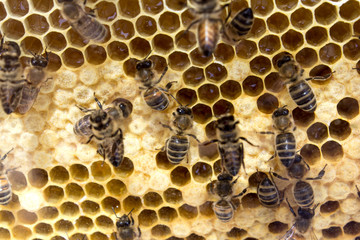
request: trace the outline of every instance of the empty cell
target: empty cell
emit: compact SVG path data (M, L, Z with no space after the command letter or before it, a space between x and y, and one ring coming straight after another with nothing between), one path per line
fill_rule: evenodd
M34 37L25 37L21 42L21 44L20 45L24 53L29 54L33 53L34 54L40 54L44 51L42 42L38 39Z
M197 48L190 52L190 57L192 61L193 64L199 66L204 66L208 64L213 59L212 55L211 55L207 57L203 54L201 52L199 49L200 48Z
M164 34L157 34L153 39L153 44L155 51L165 55L166 54L174 48L174 46L173 39L170 37Z
M343 228L345 234L354 235L356 235L360 233L360 223L355 221L351 221L347 223Z
M41 35L47 32L49 28L49 25L46 18L44 16L36 14L32 14L25 19L25 24L28 30L32 33L39 35Z
M316 8L314 12L315 18L317 22L323 25L328 25L335 21L337 17L337 11L335 6L327 2L325 2Z
M191 182L191 176L189 171L186 167L180 166L179 166L177 167L171 171L170 176L172 183L178 186L184 186Z
M193 177L195 181L203 183L208 181L211 178L212 174L212 168L209 164L202 162L197 162L192 168L192 177ZM181 216L181 213L180 214Z
M25 33L25 30L23 25L20 21L13 19L9 19L2 23L1 29L2 35L4 35L8 38L17 39L21 38Z
M230 7L231 9L231 17L234 17L238 11L239 11L245 8L249 7L249 3L245 0L233 0L231 3Z
M288 224L287 224L277 221L273 222L271 222L268 226L269 233L270 232L276 234L278 234L287 230L288 230L289 227Z
M85 194L85 193L81 186L75 183L70 183L65 187L65 191L68 198L71 199L78 200L82 198Z
M318 60L317 52L314 49L310 48L302 48L296 55L295 57L296 61L297 62L304 68L312 67Z
M33 168L35 169L31 169L28 173L28 179L30 184L35 187L40 188L41 188L47 184L48 180L48 174L44 169L38 168Z
M219 90L217 86L212 84L204 84L196 91L198 91L198 95L200 100L208 103L212 103L218 99L219 95Z
M195 45L197 43L196 36L193 32L189 31L187 32L181 31L176 35L174 39L176 44L179 48L184 50L188 50L192 49Z
M274 4L272 0L251 0L251 4L250 4L253 11L257 14L262 15L260 16L265 16L271 13L274 7Z
M255 42L248 40L242 40L235 46L236 54L239 58L245 59L249 59L254 56L257 52L257 45Z
M113 33L113 37L114 36L120 39L125 40L131 39L134 35L135 34L135 30L133 25L134 24L129 21L123 19L119 19L121 20L118 20L112 24Z
M133 18L137 16L140 12L139 0L123 0L118 2L119 4L119 8L121 15L125 16L123 17Z
M320 64L311 69L309 73L309 76L312 77L318 76L327 77L325 80L313 80L311 81L321 85L322 84L326 84L328 79L330 79L332 75L331 76L332 71L331 68L326 65L322 64Z
M156 158L156 164L158 168L168 170L174 167L174 163L173 165L168 159L165 151L161 151L157 153Z
M288 28L289 24L289 21L287 16L283 14L278 12L279 13L275 13L268 18L267 19L267 23L268 29L272 32L276 33L280 33L284 31Z
M225 98L230 99L228 100L233 100L237 98L241 95L241 86L239 82L232 80L228 80L220 86L221 95Z
M313 20L313 16L311 10L304 8L299 8L291 14L290 20L292 25L296 28L300 30L303 30L307 28L311 25Z
M110 166L102 161L95 161L97 162L93 162L91 166L91 174L94 178L95 180L100 181L104 181L108 179L111 175L111 170Z
M29 5L27 0L7 0L6 2L8 7L8 11L9 9L11 13L18 16L25 16L29 11Z
M330 135L331 137L341 141L345 140L351 133L351 130L349 122L346 121L341 119L336 119L332 121L329 126Z
M5 18L7 14L3 3L1 1L0 4L0 21L1 21Z
M130 58L123 63L123 67L125 74L133 78L135 77L136 67L136 63L137 65L138 60L134 58Z
M284 11L288 11L293 9L293 8L297 6L298 2L298 0L275 0L276 6L280 9Z
M266 173L257 171L258 172L253 173L249 178L248 180L250 188L251 187L257 187L263 179L267 177L267 174Z
M100 216L95 219L95 223L99 228L106 229L112 229L114 225L114 224L111 218L110 218L106 216L102 215Z
M103 186L96 183L90 182L85 185L85 190L87 195L94 198L98 198L102 197L105 193L105 190Z
M70 172L71 178L77 181L86 181L89 177L89 172L87 168L83 165L79 164L74 164L70 166Z
M5 240L9 240L11 239L10 232L9 230L4 228L0 227L0 238Z
M212 206L213 206L213 202L209 201L208 201L203 204L199 206L199 210L200 214L208 217L214 216L214 212Z
M326 238L335 239L341 236L342 234L342 229L339 227L330 227L326 229L322 229L322 235Z
M307 163L311 165L315 165L320 159L321 155L319 147L313 144L305 144L301 149L300 154Z
M213 165L213 167L215 175L217 175L221 172L222 172L221 160L217 160Z
M121 177L127 177L131 175L133 173L134 169L134 165L132 161L129 158L125 157L124 157L122 162L120 166L113 169L116 175L120 176Z
M32 233L32 231L28 228L24 226L18 225L16 225L11 229L12 235L15 239L29 239L31 237Z
M92 219L88 217L84 216L80 216L76 221L75 219L75 224L76 228L82 231L87 231L91 230L94 225Z
M340 7L339 13L342 18L349 21L353 20L359 17L360 13L360 6L358 1L354 0L350 0L343 3Z
M234 107L232 103L226 100L222 99L218 101L213 105L213 112L215 116L215 117L219 117L224 114L234 114Z
M329 43L320 49L319 54L321 61L328 64L332 64L338 61L341 57L341 47L333 43Z
M285 48L291 51L294 51L300 47L304 44L304 40L302 35L301 33L291 29L285 33L281 38L282 43Z
M0 221L2 225L3 226L8 225L6 226L11 226L15 221L15 217L12 212L5 210L1 210L0 213ZM24 213L26 216L26 213L31 213L25 210L20 210L17 214L17 218L22 222L26 224L29 222L27 219L29 218L24 217ZM34 214L36 218L35 223L37 219L37 218L35 213L32 214ZM31 222L33 223L35 221L30 221ZM33 219L32 217L31 219Z
M326 42L328 38L327 31L325 28L321 27L314 27L312 28L306 32L305 36L307 43L308 43L314 46L319 46Z
M68 48L62 53L61 57L65 65L72 68L78 68L84 64L84 57L81 51L78 50L74 48Z
M178 212L179 211L180 216L186 219L190 219L195 218L198 214L198 212L197 207L192 206L187 204L183 204L180 208L179 206Z
M269 93L264 93L264 94L260 96L257 100L257 106L259 110L260 111L266 114L271 114L279 106L279 102L277 98L273 95Z
M192 90L194 89L182 88L176 94L176 99L181 103L179 104L191 106L197 102L197 96L196 91Z
M162 197L157 193L155 192L148 192L143 196L144 202L144 204L148 207L157 207L163 203Z
M95 202L88 200L83 201L80 205L82 210L85 214L91 215L94 215L98 213L99 213L100 209L100 206Z
M52 0L31 0L32 2L32 6L37 10L43 12L47 12L51 10L53 8L54 4Z
M309 140L317 143L321 143L322 142L328 138L328 130L326 125L320 122L317 122L313 124L307 129L307 135Z
M48 53L49 60L47 68L47 71L52 72L56 72L62 66L62 62L60 57L56 54L51 52ZM46 83L43 83L42 92L44 91L46 84ZM51 82L51 81L47 81L47 83L52 83Z
M256 56L250 63L250 67L251 71L255 74L263 75L270 71L271 67L271 63L269 59L267 57L261 56Z
M53 229L51 225L46 223L37 223L39 224L35 225L34 229L35 233L42 235L49 235L53 233Z
M58 217L59 213L57 208L55 207L49 206L47 206L42 208L37 212L40 219L56 219L54 218Z
M278 93L285 89L285 85L280 77L279 73L277 72L272 72L266 76L264 80L265 86L265 88L269 91L276 93Z
M48 48L48 50L56 51L60 51L64 49L66 47L67 43L67 42L63 34L56 32L49 32L44 38L45 44Z
M139 223L142 226L149 227L153 225L157 222L158 218L156 212L154 210L144 209L146 210L142 210L142 212L138 215Z
M71 231L75 228L74 227L71 221L62 219L58 221L54 224L56 231L60 231L58 232L64 231L66 232Z
M217 158L219 154L218 153L217 144L215 143L211 143L213 144L204 145L202 144L198 146L199 151L199 155L201 159L208 161L211 161Z
M194 87L198 85L205 80L205 76L202 68L200 68L192 66L183 73L183 79L185 84L190 86Z
M217 82L222 81L225 77L226 79L227 73L227 69L222 65L217 63L213 63L206 67L205 72L206 76L209 81Z
M179 17L176 13L170 12L165 12L161 14L161 15L158 22L161 29L164 31L171 33L177 30L180 26L180 21Z
M166 66L168 66L166 59L164 57L157 55L153 55L148 58L153 62L154 66L153 67L154 71L155 71L161 74L164 70Z
M160 224L159 224L155 226L151 229L151 234L156 237L165 237L170 234L171 234L171 230L168 226Z
M263 83L262 79L256 76L252 76L250 75L243 81L242 86L244 93L250 96L258 96L263 90Z
M92 44L85 49L85 55L87 62L91 63L89 64L97 65L101 64L105 61L107 57L105 49L101 46L100 46Z
M230 62L233 58L235 54L234 49L233 47L224 43L218 43L214 52L215 59L224 63Z
M256 208L260 206L260 202L259 201L256 193L249 193L242 197L241 201L243 208Z
M193 107L192 110L194 117L194 121L198 123L205 123L210 120L212 116L212 112L210 107L206 105L198 103L198 104Z
M332 141L328 141L321 146L321 151L323 156L326 160L333 161L338 161L342 159L344 153L342 147L338 142L334 141L330 140Z
M305 5L310 6L314 6L321 1L319 0L301 0L301 2Z
M185 7L187 6L187 1L185 0L166 0L166 5L173 10L181 10Z
M297 107L292 111L292 115L295 123L295 125L303 127L307 127L309 124L313 122L315 118L315 114L314 113L306 112Z
M259 18L254 18L253 24L251 29L249 33L248 32L248 37L257 38L261 37L266 31L266 25L264 20Z
M131 196L131 195L127 197L123 200L123 209L125 212L129 212L133 209L134 209L133 212L135 212L139 211L142 207L142 203L141 198L136 196Z
M110 21L114 20L117 16L116 7L114 3L111 3L106 1L102 1L95 5L95 7L97 15L98 18L105 21Z
M108 236L101 232L95 232L91 234L90 237L91 240L93 239L96 240L109 240ZM79 238L74 238L76 239L74 240L81 239L79 235Z
M351 32L351 26L349 23L341 22L337 22L332 26L331 27L329 33L330 33L330 37L335 41L339 42L343 42L351 37L352 33Z
M349 97L346 97L339 101L339 102L337 105L337 110L340 116L350 119L354 118L355 117L359 114L359 104L357 100L353 98Z
M156 20L148 16L142 16L138 18L136 22L136 29L139 34L146 36L150 36L154 34L157 31Z
M345 57L351 60L355 60L359 59L360 55L360 40L358 39L353 39L351 40L343 46L343 52Z
M266 36L259 41L259 51L265 54L272 54L279 50L280 48L280 40L277 36L273 35L270 35Z
M63 189L57 186L51 185L52 186L48 186L43 192L43 196L45 200L46 201L51 204L56 204L62 200L64 196L64 192Z
M109 44L108 43L107 50L108 54L111 59L117 61L121 61L125 59L129 56L129 51L127 45L124 43L116 41L114 41Z
M116 199L112 197L105 197L101 202L101 206L103 210L107 211L107 213L113 213L113 208L119 210L121 209L121 205L119 201Z
M60 206L60 210L61 214L65 215L70 217L75 216L78 214L79 214L79 210L80 210L78 205L72 202L65 202Z
M69 172L64 167L60 166L56 166L51 169L49 173L50 174L50 178L52 182L62 184L68 181L69 179Z
M178 217L177 211L173 208L169 207L162 207L158 212L160 220L168 222L171 222Z
M49 16L49 20L51 25L56 28L61 29L66 29L70 26L68 22L63 18L59 9L55 9Z
M16 191L20 191L24 190L27 186L27 181L25 176L22 172L14 170L8 172L7 176L11 184L12 189Z
M151 47L148 41L142 38L138 37L137 37L132 40L131 39L130 45L130 49L133 54L139 56L137 57L143 58L149 54L151 50Z
M339 209L340 205L338 201L328 201L326 202L320 206L320 211L321 213L328 214L333 213Z
M164 4L162 0L141 0L143 9L148 13L152 14L156 14L161 12L163 10L164 6Z
M196 20L196 15L191 8L189 8L187 9L181 13L181 21L184 26L187 27L193 22Z
M194 233L190 234L187 238L186 236L186 240L204 240L207 239L202 236L200 236Z
M247 231L246 230L234 227L228 232L227 231L227 236L231 238L239 239L247 234Z

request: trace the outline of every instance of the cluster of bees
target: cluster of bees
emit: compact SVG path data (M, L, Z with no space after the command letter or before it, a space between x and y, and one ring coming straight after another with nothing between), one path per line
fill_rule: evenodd
M286 188L282 192L278 188L273 177L285 181L294 180L295 184L292 191L293 196L298 207L297 214L286 198L289 209L296 219L294 225L279 239L288 240L293 239L296 230L302 234L307 233L316 209L319 204L314 204L314 192L308 181L319 180L324 176L326 164L315 178L304 178L310 167L296 151L296 139L294 133L295 128L289 110L284 106L275 110L272 115L275 132L260 132L260 134L270 134L275 135L275 154L271 159L277 157L284 168L289 178L284 177L270 170L268 175L261 180L257 188L257 195L260 203L265 207L272 208L277 207L283 202ZM44 56L32 53L31 66L23 70L19 61L20 49L16 42L6 41L2 38L0 49L0 97L2 106L5 113L10 114L14 112L25 114L31 107L36 99L41 86L47 79L45 69L48 63L48 56L46 51ZM244 149L243 140L254 147L259 147L240 135L237 126L238 122L232 114L224 114L217 119L216 124L217 138L203 143L205 145L217 143L221 159L222 170L215 181L210 182L210 192L219 197L219 201L214 202L213 209L217 218L224 223L231 220L236 209L231 199L240 197L246 192L246 188L238 194L233 195L233 187L242 166L245 172ZM174 133L165 143L161 151L166 151L169 162L179 164L186 158L190 147L189 136L200 143L196 136L187 132L193 126L193 116L191 108L182 105L169 92L174 82L167 83L164 89L158 86L168 70L167 66L158 79L153 70L153 62L147 58L150 54L136 64L136 80L140 82L144 100L148 106L157 111L163 111L169 106L169 102L172 97L179 105L173 113L172 127L163 123L159 123ZM121 127L122 121L131 115L133 107L129 100L117 97L106 109L96 97L94 92L94 98L99 108L93 109L77 106L85 115L74 124L74 132L77 136L86 139L85 143L90 143L93 139L97 145L97 151L103 158L108 160L114 167L118 167L122 163L124 155L123 133ZM193 12L199 17L189 25L184 34L193 26L197 24L199 48L204 56L211 56L220 38L230 44L236 44L250 31L254 18L251 8L247 8L240 11L230 20L231 13L230 9L224 22L220 16L221 12L230 4L220 5L217 0L193 0ZM315 112L317 105L315 96L307 80L327 80L332 73L325 76L309 78L303 78L304 71L296 61L289 55L284 55L277 63L280 74L288 88L289 94L299 108L307 112ZM94 11L86 12L85 7L86 2L82 3L76 0L58 0L62 7L61 12L63 16L78 33L89 40L101 42L108 33L106 28L94 18ZM115 239L133 239L142 237L140 227L135 228L131 210L128 214L118 217L113 209L114 213L117 218ZM5 174L14 169L6 169L4 164L0 163L0 204L7 205L11 199L11 187ZM1 162L6 158L11 150L0 159ZM360 192L357 188L359 197Z

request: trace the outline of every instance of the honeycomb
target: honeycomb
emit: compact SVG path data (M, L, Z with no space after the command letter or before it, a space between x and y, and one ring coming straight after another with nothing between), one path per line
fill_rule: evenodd
M311 227L319 239L358 239L360 235L360 200L357 195L355 185L360 185L360 160L359 104L357 98L360 94L360 71L351 69L360 66L360 40L352 35L360 35L360 6L358 0L233 0L231 4L232 14L246 7L252 7L255 17L254 24L247 38L232 46L220 41L212 56L202 57L197 44L195 31L183 32L194 19L186 0L88 0L87 8L94 9L98 20L110 31L103 43L95 43L80 36L60 14L60 4L54 0L2 0L0 4L1 34L8 40L15 41L22 47L21 63L25 66L29 65L30 52L41 53L47 48L50 60L46 71L51 78L42 87L34 106L26 115L6 114L0 109L1 154L15 147L5 162L7 168L17 168L7 174L13 190L13 199L7 206L0 206L0 239L52 240L79 239L100 240L114 239L116 217L111 208L119 215L127 214L132 208L136 226L140 226L143 239L185 239L189 240L210 239L278 239L292 226L294 219L285 202L275 209L267 209L261 206L256 195L257 171L267 173L271 167L281 174L285 174L275 161L266 162L274 152L273 139L269 136L259 136L259 131L272 131L271 113L278 107L286 104L291 111L297 128L295 132L300 152L311 168L309 175L314 175L327 163L324 179L311 183L315 191L315 203L320 203ZM165 112L155 112L145 105L134 79L136 61L150 54L158 74L168 65L169 69L160 85L177 80L171 91L181 104L191 106L195 121L192 131L202 142L215 138L215 121L217 116L229 112L239 118L243 136L261 147L251 147L245 143L246 176L242 171L234 188L235 193L249 186L247 193L236 203L238 207L233 220L226 224L216 220L211 204L218 199L207 192L208 183L221 172L220 159L215 143L205 146L192 142L188 160L173 166L163 152L159 151L171 133L158 122L169 124L177 104L173 101ZM84 115L75 105L95 108L93 92L107 104L117 97L129 98L134 107L131 117L123 122L125 158L120 167L115 168L96 154L96 144L81 144L72 132L73 124ZM337 71L329 80L310 82L319 103L315 113L304 112L295 106L280 79L275 62L285 53L291 53L304 70L306 76L317 76ZM290 191L286 191L291 202Z

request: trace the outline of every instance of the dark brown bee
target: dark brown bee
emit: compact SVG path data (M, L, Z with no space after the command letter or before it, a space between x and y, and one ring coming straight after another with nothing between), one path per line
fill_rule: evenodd
M116 223L117 232L115 234L115 239L118 240L129 240L140 239L141 235L141 231L138 225L137 229L138 233L135 233L135 231L133 227L134 223L134 220L131 213L134 209L131 210L127 215L125 214L120 217L117 216L114 209L113 210L115 216L119 219Z
M242 165L246 174L244 159L244 150L243 143L239 140L243 140L253 146L256 146L243 137L239 136L239 132L236 126L240 121L235 121L234 116L229 114L226 114L219 117L216 123L217 139L212 140L208 142L204 143L204 146L214 142L218 142L218 148L221 158L222 163L222 167L229 173L233 176L237 175Z
M279 191L276 185L270 171L270 179L266 176L258 185L257 190L257 194L259 201L264 207L273 208L279 206L282 201L283 201L284 195L284 191Z
M86 0L83 3L78 0L58 0L59 3L63 3L62 5L61 12L62 16L67 20L74 30L78 32L84 38L98 42L102 42L107 35L108 30L99 22L95 18L94 13L86 13L85 8Z
M213 209L218 219L223 222L229 222L232 218L236 209L235 205L230 201L234 198L240 197L247 192L246 188L240 193L234 196L232 195L233 191L232 186L237 182L237 178L233 181L233 176L225 172L218 174L218 180L213 183L211 183L210 188L211 193L218 195L221 199L218 201L213 203Z
M19 57L21 53L20 49L17 43L10 41L5 42L3 37L1 41L0 52L0 97L3 109L6 114L9 114L15 111L19 104L21 99L24 86L26 79L22 76L23 70L19 61Z
M10 169L5 169L5 165L1 162L0 163L0 204L2 205L6 205L11 201L12 195L12 191L10 183L7 177L7 173L15 169L16 168ZM3 161L13 149L12 149L4 155L0 160L1 161Z
M172 85L176 81L170 82L166 85L165 89L157 87L155 86L161 81L168 69L167 65L163 72L157 81L154 81L155 75L153 71L153 62L149 59L146 57L142 60L137 63L136 68L136 79L142 83L143 87L139 88L146 91L142 94L146 103L150 107L155 110L162 111L168 107L169 103L169 99L167 94Z
M254 18L253 13L251 8L245 8L237 13L233 19L229 22L227 22L231 14L230 10L228 16L225 21L226 23L223 27L222 32L221 30L223 40L233 45L234 45L240 41L246 35L247 35L251 28L253 24Z
M176 129L174 130L168 125L160 123L163 127L167 128L176 133L166 140L165 146L161 149L166 151L167 157L169 161L174 164L179 164L187 155L188 151L190 147L189 136L193 138L198 142L199 142L195 135L185 133L185 131L191 128L193 123L193 116L191 108L184 106L179 106L173 114L174 118L173 123Z
M22 93L22 97L19 104L17 108L17 112L21 114L25 114L33 105L37 97L40 90L41 86L46 80L46 73L43 69L47 67L49 61L48 54L45 49L45 58L39 54L34 54L30 53L34 56L30 60L31 66L28 71L26 77L27 81L24 86Z

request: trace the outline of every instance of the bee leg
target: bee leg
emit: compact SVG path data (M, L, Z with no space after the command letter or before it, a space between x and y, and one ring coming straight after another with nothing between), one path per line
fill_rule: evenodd
M105 161L105 150L103 146L104 145L99 144L97 151L97 153L103 157L103 164Z
M174 130L168 125L164 124L160 122L159 123L165 128L167 128L171 130L172 131Z
M281 176L281 175L278 174L274 172L273 171L272 173L270 169L270 175L271 174L277 178L283 180L289 181L289 179Z
M154 85L159 84L157 83L161 82L162 79L166 73L168 69L168 66L166 66L163 71L161 75L158 80L154 83Z
M2 51L4 42L4 35L1 40L0 49L0 53Z
M319 180L323 177L325 173L325 169L327 165L327 163L320 172L319 172L317 177L313 178L306 178L306 180Z
M184 32L180 34L180 36L175 39L176 44L187 32L188 32L190 28L202 20L202 18L200 18L198 19L193 21L187 28Z
M358 197L360 198L360 191L357 185L355 185L355 186L357 190Z
M208 141L203 143L202 145L204 145L204 146L208 145L212 143L219 142L219 140L215 139Z
M304 79L307 81L312 80L316 80L321 81L321 80L325 81L326 80L330 77L331 77L332 74L336 72L337 71L334 71L330 73L323 76L316 76Z
M255 145L249 141L244 137L240 137L238 138L245 141L252 146L256 147L260 147L257 145Z
M81 106L79 105L74 105L77 107L83 112L86 112L84 113L95 111L93 109L89 109Z
M276 155L277 154L273 154L267 161L268 162L274 159Z
M133 225L134 225L134 220L132 216L132 214L130 214L130 224Z
M11 149L5 154L3 156L0 160L1 161L3 161L14 148Z
M290 210L294 216L295 218L296 216L296 214L294 210L291 206L287 198L286 197L286 201L288 205Z
M276 133L269 131L262 131L257 133L262 134L270 134L274 135Z
M247 188L246 188L242 190L243 191L238 194L232 197L235 198L240 197L246 193L247 192Z
M116 233L114 231L113 235L115 236L115 240L119 240L117 237Z
M195 135L191 134L186 134L186 135L191 137L195 139L199 144L200 142Z
M360 68L351 68L353 69L360 70Z
M95 95L95 91L93 94L94 95L94 99L98 105L100 109L102 109L102 105Z
M88 140L85 144L87 144L91 141L94 136L95 135L91 135Z
M138 237L140 238L142 234L141 231L142 230L138 227L140 226L137 227L139 233Z

